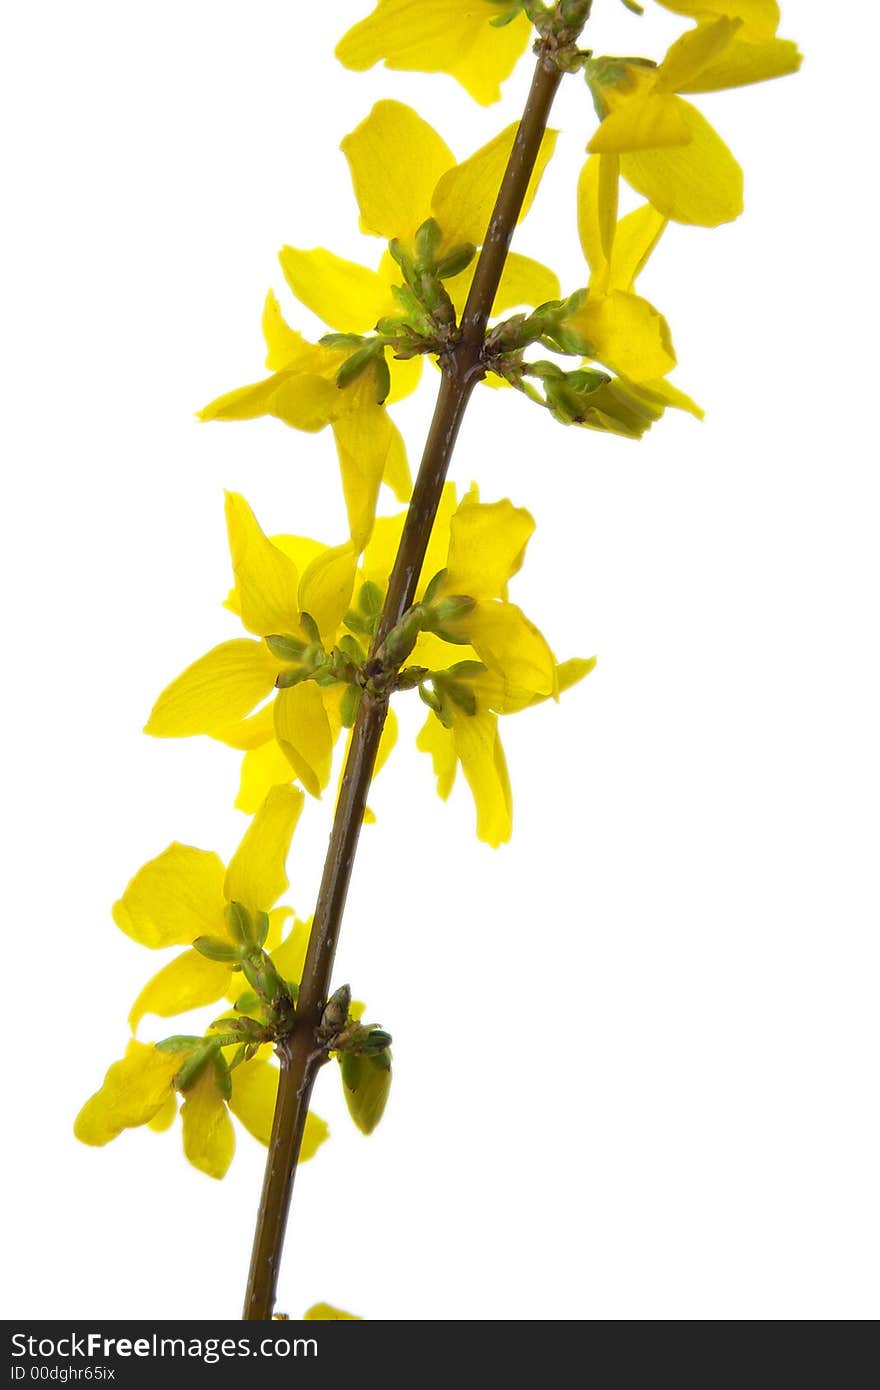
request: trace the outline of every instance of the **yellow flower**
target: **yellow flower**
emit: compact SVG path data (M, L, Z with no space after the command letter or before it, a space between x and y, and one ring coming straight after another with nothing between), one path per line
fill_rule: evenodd
M505 758L498 731L498 715L513 713L560 693L588 673L595 661L575 661L558 665L543 635L519 607L508 600L508 583L521 567L535 521L528 512L506 500L482 504L474 487L456 507L455 485L446 484L416 594L416 602L464 595L475 601L471 609L448 625L448 631L425 632L417 639L410 660L431 672L422 694L433 709L418 739L418 747L432 756L439 795L449 796L460 763L476 804L478 837L494 847L511 838L512 800ZM386 583L406 514L379 519L363 558L361 575L382 589ZM431 581L442 571L440 583Z
M712 227L737 218L743 207L743 174L731 151L697 109L677 93L703 93L757 82L795 72L802 61L794 43L775 37L779 7L759 0L697 0L695 4L669 3L665 7L697 18L697 25L673 43L659 66L640 60L597 58L587 64L587 74L601 122L588 147L590 153L620 156L621 175L665 217L683 223Z
M159 738L207 734L244 750L271 750L260 755L267 766L253 766L255 785L242 784L243 809L255 810L255 790L290 780L295 775L309 792L317 797L330 778L333 746L340 729L340 684L325 686L308 679L279 690L271 702L263 703L299 664L332 649L350 601L356 572L356 556L351 544L331 548L305 538L282 536L269 540L241 495L229 493L226 502L226 517L235 584L228 603L253 637L226 641L199 658L159 695L144 731ZM266 639L279 635L292 644L288 656L279 656ZM306 648L301 657L294 655L296 645ZM246 720L258 704L258 713Z
M271 790L249 826L227 868L215 853L175 842L136 873L113 908L114 921L127 936L153 950L182 945L189 947L155 975L140 993L128 1016L133 1031L147 1012L166 1018L220 1000L240 974L233 974L233 960L210 959L192 946L197 939L207 937L236 946L228 921L229 904L239 903L253 916L269 913L269 932L265 944L270 953L280 942L283 922L291 910L270 911L289 884L285 866L291 840L305 798L300 789L280 784Z
M648 202L618 220L619 156L613 155L590 156L584 165L578 182L578 221L580 240L591 273L587 292L575 313L566 322L568 329L581 337L586 355L620 375L633 390L636 396L689 411L702 419L701 407L664 379L676 362L667 320L646 300L635 293L635 282L667 225L667 220Z
M321 1302L314 1305L307 1310L303 1316L303 1320L363 1320L357 1315L351 1314L326 1303Z
M146 1125L159 1132L170 1127L177 1113L177 1093L183 1094L181 1113L184 1153L193 1165L210 1177L223 1178L234 1155L235 1135L229 1111L262 1143L268 1144L279 1073L261 1054L230 1069L221 1049L212 1048L209 1040L196 1039L176 1040L173 1050L131 1039L124 1057L111 1065L99 1090L82 1106L74 1125L75 1137L90 1146L104 1146L126 1129ZM326 1123L310 1113L307 1119L300 1161L312 1158L329 1133Z
M500 82L507 78L528 43L530 22L521 14L501 28L491 23L504 15L504 6L499 7L499 0L378 0L375 11L347 32L336 49L337 58L346 66L362 72L382 59L390 69L449 73L481 104L486 105L500 99Z
M411 483L403 440L386 412L373 372L367 371L342 389L336 384L336 376L348 354L342 350L308 342L285 323L276 297L270 291L265 304L262 323L267 349L266 365L273 374L259 382L221 395L198 413L202 420L240 421L271 414L293 428L315 433L330 424L334 435L352 539L359 550L369 534L380 484L384 479L401 501L408 499ZM406 393L402 387L395 398Z
M243 976L232 968L239 941L230 927L230 909L244 908L253 919L268 915L264 946L280 979L299 983L310 924L297 921L282 941L282 922L293 914L288 908L271 909L289 884L285 867L290 841L304 801L300 790L280 785L270 792L226 868L215 853L176 843L138 870L113 908L114 921L128 936L151 949L188 946L149 981L134 1003L128 1018L133 1030L147 1012L168 1018L212 1003L226 996L234 1000L242 996ZM104 1145L126 1128L147 1124L156 1129L168 1128L177 1112L176 1091L184 1096L181 1114L185 1154L195 1166L212 1176L222 1178L234 1153L234 1134L228 1110L261 1142L268 1144L280 1072L271 1062L272 1045L266 1044L244 1060L236 1057L237 1046L221 1043L222 1030L199 1038L171 1039L157 1046L131 1041L124 1058L111 1066L99 1091L83 1107L74 1126L77 1137L89 1144ZM323 1120L309 1116L302 1159L311 1157L329 1133ZM192 944L207 939L215 958L227 947L229 959L209 958Z
M334 432L353 546L360 552L371 532L380 484L384 478L402 502L409 497L410 479L403 442L384 408L416 389L422 369L422 356L387 361L391 384L387 395L377 376L379 360L341 387L336 377L353 348L309 343L285 323L276 297L269 293L262 320L271 377L221 396L199 412L203 420L243 420L269 414L296 428L315 432L329 424ZM441 229L440 255L464 244L481 244L516 131L515 123L460 164L438 134L412 109L394 101L382 101L341 144L349 163L364 232L412 246L418 227L433 216ZM281 267L292 292L333 331L356 336L371 331L380 320L401 313L392 289L402 280L399 267L387 251L375 270L342 258L323 248L304 250L285 245L280 254ZM508 258L492 311L498 315L517 305L536 305L559 295L559 280L550 270L530 258L513 253ZM473 265L443 282L457 314L462 310L473 275ZM545 137L522 215L528 210L556 139L553 131Z

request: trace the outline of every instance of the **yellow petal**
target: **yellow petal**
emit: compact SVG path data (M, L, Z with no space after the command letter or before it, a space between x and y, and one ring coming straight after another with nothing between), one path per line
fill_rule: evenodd
M587 146L590 154L609 154L686 145L692 137L676 98L667 94L637 90L632 96L625 97L600 124Z
M494 28L490 21L501 13L489 0L472 0L471 4L457 0L378 0L375 12L349 30L336 48L337 57L347 67L363 71L383 59L390 69L449 73L480 103L486 105L500 98L500 82L508 77L529 40L532 28L523 14L503 28Z
M303 807L304 797L298 788L290 786L276 786L271 789L247 830L227 869L224 890L227 900L241 903L252 912L268 911L288 887L286 861L293 833Z
M322 248L307 251L284 246L279 254L282 270L289 286L298 299L332 329L349 333L366 333L374 329L379 318L395 311L395 304L387 285L377 272L354 262L341 258Z
M464 594L479 599L505 596L508 581L521 567L528 542L535 529L534 519L526 509L516 507L507 499L491 504L469 503L466 497L451 519L447 572L443 587L446 594Z
M676 363L667 322L649 302L638 296L616 290L597 298L590 295L569 321L570 325L583 339L585 354L635 382L665 375Z
M330 726L318 686L310 680L280 691L274 703L276 739L306 790L317 798L329 780L332 764L333 741Z
M212 734L213 738L234 748L245 751L257 748L274 738L274 725L272 705L269 703L264 705L254 714L216 730Z
M580 171L577 190L577 209L579 236L584 254L591 271L591 283L602 292L607 288L609 263L616 234L619 180L619 160L616 154L590 156Z
M306 922L295 919L292 928L281 944L272 951L272 960L281 977L286 981L299 985L302 976L312 921L310 917Z
M231 971L229 966L208 959L195 950L188 950L177 957L155 975L140 992L129 1014L129 1026L135 1031L142 1017L149 1013L162 1017L170 1017L214 1002L223 996L229 983Z
M472 46L460 48L449 68L449 72L479 104L488 105L499 100L501 96L500 83L509 76L528 44L532 33L530 22L523 13L501 29L491 26L491 19L498 17L497 7L493 5L489 10Z
M743 209L743 177L740 167L727 147L712 127L693 106L678 97L674 97L691 134L690 143L675 148L638 151L621 155L621 173L634 189L648 199L660 213L672 220L688 224L714 226L735 219Z
M268 1145L271 1133L280 1074L279 1068L258 1057L237 1066L231 1073L232 1091L229 1108L251 1134L261 1143ZM300 1163L310 1160L329 1135L329 1128L324 1121L310 1112L307 1116L299 1159Z
M356 555L350 543L342 546L325 549L305 570L299 587L298 604L300 610L310 615L315 621L328 648L334 644L343 617L350 606L357 564Z
M549 696L539 695L528 689L511 685L493 672L488 671L470 679L468 683L477 699L479 707L489 709L499 714L510 715L544 702ZM596 657L588 659L574 658L557 665L558 694L563 693L581 680L596 667Z
M800 69L802 58L795 43L781 39L773 39L765 43L750 43L735 38L717 61L705 67L697 77L681 86L680 90L689 93L709 92L756 83L792 74Z
M284 378L280 375L276 374L264 380L227 392L216 398L197 412L199 419L206 422L216 420L230 421L254 419L272 413L272 405L274 398Z
M336 420L333 427L352 542L359 553L364 548L372 531L379 488L394 439L392 426L386 411L380 405L367 405Z
M741 35L751 41L770 40L775 35L780 19L780 12L777 0L657 0L665 8L678 14L700 20L712 15L721 15L740 21L742 25Z
M608 275L608 288L631 293L634 283L644 266L668 223L666 218L649 202L620 219L616 229Z
M396 101L382 100L375 104L369 116L341 142L341 147L349 163L355 193L361 213L360 223L362 231L386 238L411 239L420 225L430 214L432 192L440 176L455 163L454 157L440 136L411 108Z
M272 718L272 732L269 740L246 752L242 762L239 786L235 801L236 808L249 815L255 814L272 788L282 785L289 785L296 775L290 762L276 741L274 733L274 707L269 706L269 711Z
M166 850L143 866L129 882L121 898L113 906L113 918L122 931L136 941L151 948L191 944L199 935L214 934L223 930L225 901L223 895L224 867L217 854L174 842Z
M307 432L318 432L335 418L341 408L341 394L334 381L316 373L280 373L280 379L271 399L269 413L291 427Z
M544 638L537 628L516 605L495 601L480 601L460 626L482 661L512 684L532 690L536 694L553 695L557 693L555 660Z
M303 1320L362 1320L359 1316L351 1314L326 1303L321 1302L313 1305L303 1314Z
M389 707L382 731L373 771L373 779L377 776L386 764L397 742L398 736L398 719L395 711Z
M399 502L408 502L412 492L412 480L404 442L399 430L391 423L391 439L384 467L383 480L390 488ZM412 359L417 365L421 376L422 358Z
M512 832L512 797L506 763L498 731L497 716L487 711L479 711L472 716L454 708L452 712L455 749L473 797L477 813L477 837L494 848L509 840Z
M559 278L552 270L529 257L511 251L507 257L491 311L493 317L521 307L535 307L548 301L562 297ZM463 310L473 277L475 263L466 270L444 283L459 316Z
M640 393L646 394L664 405L679 409L693 415L698 419L702 420L705 414L704 410L687 395L667 380L653 380L640 383Z
M386 352L386 358L391 376L391 386L385 403L390 405L398 402L414 392L421 381L424 365L424 359L422 355L407 359L397 359ZM401 497L398 485L390 478L387 464L385 480L391 486L399 500L408 500L408 495ZM407 476L409 476L409 471L407 466Z
M448 170L438 181L431 203L432 211L444 234L444 240L447 245L463 242L482 244L507 165L519 124L513 123L462 163ZM518 221L526 215L532 203L545 168L554 150L557 132L548 130L544 133L534 171L531 177Z
M444 801L448 798L454 785L458 764L454 736L451 729L447 729L434 714L429 714L428 719L418 735L416 742L419 750L431 755L438 794Z
M216 1179L224 1177L234 1155L235 1141L234 1131L224 1099L220 1092L214 1068L209 1062L194 1084L186 1093L181 1110L184 1152L189 1161L199 1170Z
M226 516L230 551L242 621L247 630L261 636L283 633L294 633L298 630L299 614L297 595L299 576L293 562L266 537L247 502L240 494L228 492L226 496Z
M722 15L716 19L698 24L696 28L687 32L672 44L656 73L656 90L670 93L682 90L689 83L699 78L700 74L723 54L741 27L741 22Z
M278 665L261 641L235 639L215 647L191 665L159 695L144 731L155 737L179 737L214 733L245 717L274 687Z
M295 369L308 370L312 357L312 345L307 342L300 333L290 328L283 316L282 310L275 294L270 289L265 300L262 318L262 329L267 350L266 367L273 372Z
M280 1069L261 1057L256 1057L235 1067L231 1073L232 1093L229 1103L230 1110L259 1142L268 1145L271 1132L280 1074Z
M74 1125L75 1136L82 1142L91 1145L102 1146L117 1136L123 1129L147 1124L165 1108L172 1089L172 1079L181 1065L181 1056L158 1051L155 1047L132 1040L128 1045L124 1058L111 1065L98 1092L89 1099L80 1111Z
M150 1129L156 1132L164 1132L172 1125L177 1115L178 1107L177 1093L171 1091L160 1108L152 1118L147 1122Z

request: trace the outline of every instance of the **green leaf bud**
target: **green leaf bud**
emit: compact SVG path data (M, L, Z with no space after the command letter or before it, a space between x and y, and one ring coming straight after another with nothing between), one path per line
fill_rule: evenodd
M322 1038L330 1040L343 1030L347 1024L352 997L350 986L346 984L338 988L329 998L323 1009L319 1031Z

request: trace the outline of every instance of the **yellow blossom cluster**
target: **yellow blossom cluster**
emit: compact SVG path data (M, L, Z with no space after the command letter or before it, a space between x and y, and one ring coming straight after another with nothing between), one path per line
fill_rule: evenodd
M342 142L364 233L387 243L376 264L364 266L325 249L282 248L279 263L290 291L329 331L314 343L289 326L272 291L262 312L268 376L216 398L200 412L202 420L239 421L268 415L309 434L330 427L338 456L348 533L332 545L295 533L267 534L241 494L225 498L232 581L225 605L244 630L196 658L156 699L145 732L162 739L204 735L243 754L235 805L252 819L228 865L212 852L175 842L137 871L113 910L118 928L150 951L173 952L132 1003L128 1046L76 1119L77 1136L99 1146L132 1127L168 1128L180 1112L185 1154L201 1171L222 1178L234 1153L234 1119L264 1143L269 1140L279 1076L273 1048L291 1032L310 926L279 902L288 886L287 855L302 808L331 785L338 745L365 697L383 704L416 691L427 711L416 745L429 757L438 792L448 798L460 768L474 801L477 837L496 848L512 835L512 797L498 720L559 696L589 674L595 659L558 660L541 631L509 595L535 526L530 513L507 498L485 503L474 484L461 496L453 483L444 485L410 608L389 629L382 615L408 511L380 514L382 483L405 504L412 479L403 441L387 410L418 386L425 356L445 370L462 340L462 316L517 134L516 122L460 162L437 131L407 105L383 99ZM689 98L783 76L800 66L796 46L779 35L776 0L657 0L693 23L659 61L581 51L567 38L566 15L577 14L576 34L590 6L581 0L380 0L341 40L337 54L345 65L448 73L482 104L493 102L535 29L556 62L586 79L598 119L578 183L575 212L587 272L567 295L552 268L516 252L507 254L475 371L488 386L511 385L561 422L638 439L670 406L701 417L701 409L668 378L677 363L668 321L635 284L670 221L712 227L736 218L742 208L742 173L731 151ZM362 1010L344 986L324 1051L339 1058L347 1103L361 1130L370 1132L383 1112L390 1079L389 1034L359 1023ZM133 1036L144 1016L173 1017L222 1002L227 1011L203 1032L146 1044ZM525 217L555 146L556 132L545 131L520 210ZM374 771L380 770L397 741L397 717L389 706ZM323 1120L309 1116L301 1158L312 1157L328 1133ZM644 201L620 216L621 180ZM307 1318L352 1317L320 1303Z

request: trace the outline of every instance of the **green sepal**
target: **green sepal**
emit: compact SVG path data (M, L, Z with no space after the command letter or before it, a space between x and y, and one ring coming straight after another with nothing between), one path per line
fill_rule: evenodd
M440 599L427 606L430 614L424 624L426 630L434 632L450 623L458 622L472 612L477 602L472 597L465 595L451 595Z
M320 631L317 624L312 616L306 612L300 612L300 625L308 637L310 642L318 646L322 646Z
M221 938L206 935L196 938L192 944L194 949L208 959L221 963L238 963L240 956L240 951L237 946Z
M213 1063L219 1091L224 1100L228 1102L232 1095L232 1084L229 1067L224 1056L218 1049L213 1056Z
M202 1036L188 1035L174 1035L155 1044L156 1049L162 1052L171 1054L189 1052L201 1046L205 1040Z
M343 728L352 728L356 719L361 700L362 692L359 686L347 685L340 703L340 720Z
M434 598L445 579L448 571L445 568L438 571L431 579L426 589L422 600L425 605L430 606Z
M353 632L365 635L371 635L372 629L372 625L360 614L353 610L348 610L343 617L343 624Z
M389 367L383 351L375 355L373 359L376 395L376 404L383 404L391 391L391 376Z
M365 660L367 655L362 646L353 635L343 634L337 645L339 650L352 662L356 665L361 665Z
M367 343L361 347L343 362L336 373L336 384L340 389L344 389L353 383L374 360L375 350L372 343Z
M384 594L380 587L371 580L366 580L361 586L357 600L358 608L367 618L377 618L381 613L384 601Z
M340 333L330 333L323 336L319 339L320 345L334 349L357 349L364 343L363 335Z
M220 1042L207 1039L200 1039L200 1047L193 1051L173 1079L173 1084L178 1091L184 1092L191 1089L213 1057L219 1054Z
M416 263L419 268L425 270L434 270L436 255L442 242L442 231L436 219L431 217L421 224L416 233L414 245Z
M443 692L450 700L467 714L471 716L475 715L477 711L477 703L475 693L465 685L454 680L443 679L442 684Z
M290 661L297 661L305 651L306 645L303 641L291 635L285 634L271 634L264 639L271 653L281 660Z
M296 685L307 679L311 676L312 672L302 667L290 667L278 673L275 682L276 689L286 689Z
M233 901L227 904L225 914L228 927L232 937L246 946L257 945L255 924L249 912L240 902ZM236 952L236 959L240 958L240 952Z

